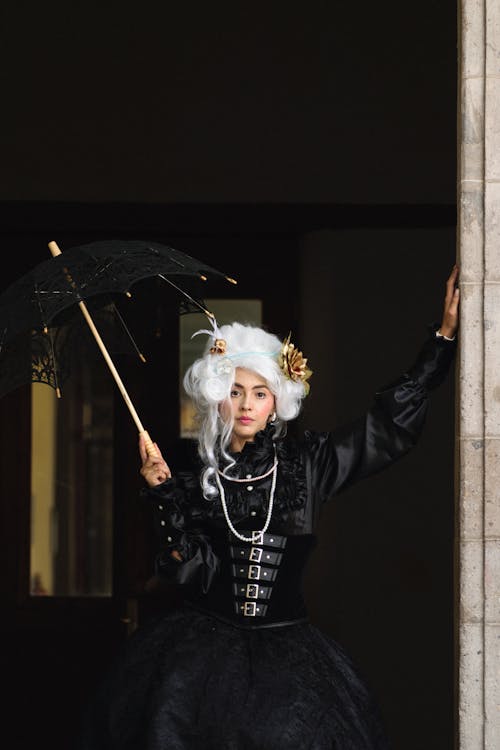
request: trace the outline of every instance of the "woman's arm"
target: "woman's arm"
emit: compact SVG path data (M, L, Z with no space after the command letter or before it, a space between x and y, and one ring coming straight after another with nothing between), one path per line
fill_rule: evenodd
M165 482L166 480L171 478L171 472L159 449L158 445L154 443L157 452L156 456L149 455L147 451L143 434L139 434L139 451L142 463L140 473L143 477L150 488L158 486ZM182 557L177 550L172 550L170 553L173 558L182 562Z
M174 478L156 443L157 456L148 456L144 441L140 436L139 447L142 464L140 472L148 485L140 492L152 509L156 533L160 543L160 550L156 557L156 574L161 578L175 584L197 586L204 592L208 591L219 568L219 561L212 548L212 542L203 527L199 512L199 482L197 477L191 473L180 473ZM196 522L193 517L193 512L196 517Z
M314 487L319 501L323 501L337 494L355 482L380 471L402 457L417 443L426 419L429 392L440 385L446 377L455 354L458 317L459 294L455 287L458 277L458 269L455 265L446 283L446 291L441 325L434 324L413 365L395 381L376 392L372 406L362 417L330 433L306 433L312 464Z

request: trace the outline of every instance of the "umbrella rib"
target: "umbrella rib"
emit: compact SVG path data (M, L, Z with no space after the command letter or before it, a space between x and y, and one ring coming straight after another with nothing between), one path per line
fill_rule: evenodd
M35 296L40 315L40 317L43 327L43 332L46 333L48 329L43 308L40 302L38 285L35 282Z
M54 378L56 394L57 398L61 398L61 391L59 387L59 384L57 372L57 365L55 355L53 342L52 331L48 330L47 334L49 339L50 345L50 349L52 361L52 369L54 374Z
M193 298L169 279L162 274L158 274L159 279L160 278L169 284L182 294L201 310L204 314L208 316L210 320L213 320L214 315L200 304Z
M147 362L144 356L139 349L130 331L118 309L114 303L112 303L112 307L122 325L132 344L142 362Z
M39 311L43 327L43 333L48 336L50 347L50 355L52 362L52 368L54 375L54 379L56 394L59 399L61 396L61 391L60 391L57 373L57 366L53 343L52 332L48 329L43 308L40 302L38 285L35 282L35 296Z
M187 264L183 263L174 257L175 256L170 255L170 260L175 263L180 267L184 269L186 269L186 265Z

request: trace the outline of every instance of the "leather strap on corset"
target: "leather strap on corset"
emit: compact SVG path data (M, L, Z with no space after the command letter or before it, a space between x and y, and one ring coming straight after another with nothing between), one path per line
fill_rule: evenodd
M254 600L258 599L260 600L264 599L265 600L270 598L272 591L272 587L260 585L256 583L233 583L233 593L235 597L243 597L247 599Z
M258 547L237 547L231 546L230 550L232 559L241 561L248 560L252 563L271 565L279 565L282 558L282 553L276 552Z
M253 601L247 601L243 602L234 602L235 610L236 614L246 617L265 616L268 607L264 604Z
M232 576L238 578L243 578L255 581L273 582L276 578L278 572L278 568L272 568L254 564L248 565L238 565L232 564Z
M252 536L252 542L239 545L230 544L231 570L233 578L232 591L234 598L234 610L236 614L244 618L265 616L269 605L262 602L271 600L274 580L275 582L284 553L275 550L284 550L287 540L286 536L258 532L242 531L243 536ZM235 538L231 534L231 541Z
M242 531L241 533L245 536L252 536L253 540L252 545L258 545L280 549L284 549L286 545L287 537L279 535L268 533L267 532L263 534L257 531Z

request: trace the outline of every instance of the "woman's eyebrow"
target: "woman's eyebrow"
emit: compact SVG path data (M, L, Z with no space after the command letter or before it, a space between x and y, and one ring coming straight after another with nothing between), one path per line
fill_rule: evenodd
M264 384L260 385L256 385L252 387L252 390L266 388L264 389L268 389L268 386ZM235 382L232 387L236 387L244 389L246 387L241 384Z

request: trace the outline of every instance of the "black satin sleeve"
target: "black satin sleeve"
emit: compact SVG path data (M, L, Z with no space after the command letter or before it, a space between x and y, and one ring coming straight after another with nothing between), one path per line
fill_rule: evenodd
M418 441L426 419L429 393L443 382L446 377L455 354L456 342L436 337L437 323L428 325L429 334L413 365L396 380L376 391L372 405L366 414L351 423L331 432L319 433L306 433L311 463L313 490L318 501L322 502L337 494L357 481L382 470L406 454Z
M212 548L210 538L203 530L199 513L199 504L194 500L199 494L198 480L193 474L180 474L153 488L145 488L141 490L141 497L152 506L155 531L159 544L159 550L155 562L155 571L158 576L171 583L184 585L188 584L207 592L219 568L219 561ZM181 554L182 560L178 560L171 556L174 550Z

